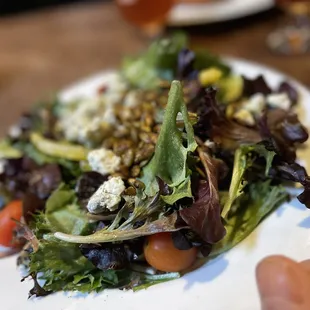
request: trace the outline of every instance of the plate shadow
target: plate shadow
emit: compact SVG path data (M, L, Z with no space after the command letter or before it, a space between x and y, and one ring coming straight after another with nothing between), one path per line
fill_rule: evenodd
M186 284L184 288L185 290L189 289L196 283L203 283L210 282L217 278L219 276L225 271L229 264L229 262L225 257L224 255L220 255L220 256L212 260L205 265L192 272L185 276L186 282Z

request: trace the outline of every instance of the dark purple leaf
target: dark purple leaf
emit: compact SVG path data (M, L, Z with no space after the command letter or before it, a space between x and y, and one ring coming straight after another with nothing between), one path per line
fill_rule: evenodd
M32 171L39 168L40 166L32 159L28 157L23 157L22 165L22 169L25 171Z
M27 191L28 187L28 181L30 173L29 171L24 169L24 160L25 159L22 158L18 159L10 159L6 160L6 163L4 169L4 173L3 173L1 178L5 189L12 194L13 197L18 199L22 197L24 192Z
M199 120L194 126L195 134L203 140L210 139L219 144L224 149L234 150L242 143L257 143L262 140L258 131L249 128L227 119L224 112L220 110L216 100L216 90L211 87L209 88L203 89L197 94L196 98L191 101L188 106L189 111L197 113Z
M33 296L37 297L41 297L46 296L52 293L52 291L47 291L40 286L37 280L37 275L35 273L31 273L29 276L25 277L28 278L30 276L32 277L34 284L33 288L29 291L29 295L28 298L31 298ZM25 278L24 277L21 281L24 281Z
M297 103L298 99L298 93L296 89L288 82L285 81L281 83L278 89L279 94L280 93L284 93L283 92L287 94L291 101L293 105Z
M95 245L97 244L91 245L84 244L80 246L81 252L93 265L99 269L103 270L114 269L123 269L129 262L127 251L123 244L113 244Z
M38 211L42 210L44 208L45 204L45 202L41 199L38 198L35 194L31 193L26 193L23 198L23 217L26 224L30 224L29 223L32 219L34 214Z
M213 163L215 166L218 173L218 179L221 180L225 179L227 176L229 172L229 168L226 163L222 160L217 158L212 158Z
M86 200L90 198L103 183L107 180L107 176L103 176L103 175L97 172L93 171L89 171L82 174L79 178L76 185L75 190L77 197L81 200Z
M193 247L191 242L188 239L185 233L181 230L180 231L176 231L171 233L173 243L176 248L180 250L187 250Z
M161 178L157 177L156 178L159 188L159 191L160 195L165 196L172 194L172 190L169 187Z
M204 257L208 257L212 250L212 245L210 244L205 244L203 245L199 248L201 253L203 256Z
M291 112L286 111L281 109L275 109L269 110L266 114L267 120L267 124L270 129L272 133L282 135L284 139L285 139L289 142L294 143L301 143L305 142L308 138L308 133L306 129L300 122L296 114Z
M263 76L261 75L260 75L253 79L249 79L243 76L243 84L244 82L243 91L243 95L249 97L257 93L261 93L265 95L267 95L271 93L272 91L270 87L267 84Z
M142 238L137 238L125 241L124 243L128 249L128 256L130 259L131 260L136 260L143 255L144 248L145 242L145 238L141 237Z
M4 169L4 175L8 177L12 177L17 175L23 168L23 159L21 158L17 158L19 159L7 159L6 162Z
M270 174L272 176L279 179L286 180L299 183L304 187L304 191L297 197L301 203L302 203L308 208L310 208L310 179L304 167L296 163L289 164L289 163L282 162L276 166L271 169Z
M220 213L221 213L221 209L218 192L218 172L214 164L210 155L205 152L198 150L201 159L205 168L208 180L200 180L198 187L194 193L194 202L192 206L179 211L181 217L191 228L194 231L207 243L214 244L223 238L225 234L225 229L223 225Z
M107 227L107 226L103 221L99 221L96 226L94 232L100 231L101 230Z
M221 220L220 211L221 209L218 198L218 193L215 198L212 193L208 181L201 181L199 186L195 201L191 207L181 210L180 214L183 220L206 242L213 244L217 242L223 238L225 234L225 230Z
M61 174L58 165L54 164L49 164L42 166L37 165L33 160L27 157L24 157L19 159L10 159L6 161L4 172L2 176L2 181L5 188L9 191L17 198L21 198L26 192L31 192L38 196L40 199L44 199L48 197L53 190L57 188L61 181Z
M180 80L193 78L197 73L198 72L194 70L195 54L194 52L188 49L183 49L179 52L178 57L178 77Z
M13 238L12 242L15 244L19 245L20 247L23 246L22 251L20 254L20 259L22 260L23 259L25 255L23 254L31 253L37 251L39 247L39 242L33 231L30 229L28 225L21 221L22 222L16 222L17 224L13 231Z
M308 138L308 133L306 129L299 121L297 117L294 113L285 111L280 109L274 109L265 112L259 124L261 134L265 140L265 145L268 150L275 151L277 155L274 161L273 166L270 170L270 176L282 180L286 180L299 183L305 188L302 194L298 196L299 201L304 204L310 209L310 180L305 169L295 162L296 156L296 144L305 142Z
M34 193L41 199L45 199L58 187L62 180L61 173L58 164L47 164L40 168L32 171L31 175L29 178L29 189Z
M284 120L282 124L282 131L284 138L292 143L303 143L308 140L308 132L306 128L300 123L297 117L297 115L293 114L288 114Z
M259 123L259 127L261 134L262 138L270 141L274 148L274 150L281 159L287 162L293 163L296 158L296 144L305 142L308 138L308 134L307 130L300 122L296 114L280 109L273 109L271 110L265 111Z

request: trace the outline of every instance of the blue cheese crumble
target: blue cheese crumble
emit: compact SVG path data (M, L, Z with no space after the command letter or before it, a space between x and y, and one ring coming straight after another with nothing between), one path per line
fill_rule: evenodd
M112 151L104 148L100 148L89 152L88 155L87 159L89 164L93 171L99 172L100 173L104 175L109 174L116 172L119 168L121 162L121 158L118 156Z
M112 177L112 178L104 182L93 195L90 199L87 205L87 208L90 213L97 214L102 212L106 210L113 211L117 210L119 204L121 200L121 195L125 188L124 183L120 177Z

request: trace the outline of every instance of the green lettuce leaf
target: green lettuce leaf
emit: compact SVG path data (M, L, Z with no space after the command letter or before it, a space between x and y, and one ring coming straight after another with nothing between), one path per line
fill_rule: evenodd
M121 224L120 229L131 229L136 222L146 220L150 218L159 218L160 214L164 212L165 204L159 192L153 197L149 197L145 195L145 193L141 190L137 189L137 194L135 198L135 203L133 211L130 216L127 217L126 221ZM123 209L128 210L128 203L126 203L122 210L118 213L117 218L119 215L119 213L123 213ZM108 230L110 231L115 221L109 226Z
M44 290L53 292L58 291L74 291L87 292L104 290L104 288L117 286L118 282L117 272L113 270L108 270L104 271L96 269L87 258L82 255L77 244L68 243L57 240L41 240L38 250L30 255L29 271L44 282L43 287Z
M267 176L271 167L275 152L267 150L263 144L256 144L254 145L243 145L238 148L235 153L233 170L232 177L227 200L222 211L222 217L226 218L235 200L243 194L243 190L247 184L244 176L246 171L251 168L255 161L257 157L261 157L265 158L266 163L265 170L265 175Z
M53 237L52 233L58 230L73 234L82 234L93 229L93 225L89 223L86 214L75 203L75 199L74 192L62 184L50 197L47 201L45 213L39 213L34 216L35 221L32 226L36 236L39 240L39 244L38 249L30 254L29 269L29 273L36 279L43 280L43 289L48 292L73 290L84 292L99 291L105 288L117 286L119 280L117 275L117 271L111 270L102 271L98 269L85 257L80 252L79 245L61 241ZM40 294L40 290L34 288L29 294Z
M126 240L161 232L171 232L184 228L185 224L181 227L177 226L177 214L174 213L168 216L164 216L166 203L171 204L184 197L192 197L191 189L190 176L191 172L187 163L189 154L196 150L197 146L192 125L191 125L183 98L181 83L178 81L173 81L172 83L165 115L156 147L154 156L143 170L143 174L142 181L145 185L145 192L138 191L133 211L129 217L125 218L125 222L119 226L120 220L124 218L130 208L127 202L119 212L114 221L107 229L104 229L87 236L75 236L71 234L59 232L55 233L55 237L67 242L80 243L94 243L113 242ZM172 194L168 195L162 195L158 183L159 179L168 185L172 190ZM187 133L182 133L177 126L176 121L179 113L181 114L184 122L184 128ZM134 224L138 221L145 221L144 225L138 228L134 228Z
M266 181L262 181L248 185L245 194L232 202L238 205L236 209L237 210L232 216L227 218L225 226L226 230L226 236L221 241L214 245L212 252L210 257L216 256L229 250L248 236L259 224L262 220L283 203L289 199L289 195L283 186L271 186L271 180Z
M177 226L177 215L178 214L174 213L168 216L163 216L157 220L150 222L145 223L144 225L138 228L134 228L133 225L127 225L126 227L113 230L106 230L104 229L96 232L90 235L84 236L69 234L58 232L53 235L59 239L67 242L78 243L88 243L86 244L96 243L115 242L120 241L129 240L143 236L145 236L163 232L171 232L179 230L187 226Z
M178 54L182 48L186 47L187 43L187 36L183 33L176 33L169 38L164 38L153 42L145 53L136 59L132 59L126 58L123 64L122 73L132 86L149 89L157 87L159 85L160 79L172 80L176 75Z
M122 68L122 72L124 76L131 85L135 87L149 89L155 88L158 86L161 79L171 81L178 76L178 57L181 50L188 48L188 39L185 33L178 32L167 38L161 38L153 42L146 51L145 53L136 58L125 58ZM231 71L230 67L226 64L222 62L220 58L212 54L205 50L198 49L194 50L195 56L193 69L199 70L211 67L218 67L226 76Z
M143 289L155 284L181 277L179 273L173 273L154 275L150 275L132 270L129 268L122 270L102 270L98 269L85 257L81 253L78 244L71 243L60 241L52 238L48 240L40 240L39 246L38 250L30 254L29 272L35 281L35 289L30 290L30 295L43 296L49 293L59 291L78 291L84 293L99 292L107 288L115 288L119 287L132 288L135 290ZM42 289L35 280L43 280Z
M179 273L173 273L154 275L150 275L128 269L124 270L100 270L90 263L86 257L82 256L77 244L68 243L60 241L42 241L39 250L31 255L30 270L31 273L37 275L36 278L43 281L43 289L48 292L63 291L78 291L84 293L99 292L107 288L127 287L131 287L135 290L144 289L152 285L181 277Z
M89 220L85 211L80 208L77 203L74 191L63 184L61 184L50 196L46 202L45 211L34 215L34 222L30 225L38 239L43 238L49 234L59 231L76 235L86 233L93 228L93 224Z
M192 197L190 186L190 171L187 165L187 158L190 152L194 152L197 147L194 135L194 131L189 119L187 110L183 98L182 87L180 81L173 81L170 90L164 119L156 146L154 155L150 162L144 167L142 181L146 187L146 194L153 197L158 191L158 184L155 177L161 178L173 191L172 195L162 197L165 202L171 204L180 199L186 197ZM184 146L182 132L177 128L176 120L178 113L182 113L186 134L186 142Z
M59 188L54 191L49 198L46 203L45 214L45 220L51 231L54 232L61 231L59 232L70 233L76 235L80 235L88 228L89 224L89 220L84 211L77 205L74 191L67 188L62 184Z
M221 70L222 71L224 76L228 75L230 73L231 69L228 65L221 60L218 56L212 54L205 49L194 49L195 54L196 58L195 60L194 67L195 69L200 70L211 67L215 67Z
M164 282L180 278L181 274L177 272L173 272L171 273L166 273L162 274L150 275L144 274L146 275L142 275L143 282L144 283L138 286L134 287L133 286L133 291L138 291L142 289L145 289L153 285Z

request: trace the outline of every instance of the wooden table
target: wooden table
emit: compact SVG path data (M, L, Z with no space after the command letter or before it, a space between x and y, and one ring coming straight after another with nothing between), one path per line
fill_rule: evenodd
M0 101L1 113L0 134L4 133L5 128L17 118L21 111L26 110L32 103L44 98L78 79L105 68L117 66L124 55L135 53L148 44L136 31L122 20L113 4L94 3L69 6L0 19ZM265 45L265 39L267 34L274 29L282 17L278 13L271 12L239 21L218 26L196 27L190 29L192 44L201 45L216 53L245 58L277 68L293 76L309 86L310 82L310 56L289 57L272 55Z

